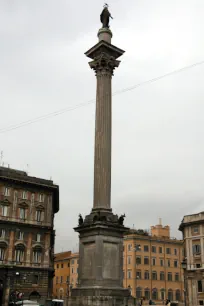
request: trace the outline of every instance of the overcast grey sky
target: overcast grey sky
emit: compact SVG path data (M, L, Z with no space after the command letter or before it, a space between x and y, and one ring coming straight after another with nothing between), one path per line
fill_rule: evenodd
M202 211L204 207L204 150L203 137L204 123L203 119L204 107L204 64L183 72L113 97L113 143L112 166L112 206L115 213L127 213L126 225L144 229L158 223L159 216L163 219L163 223L171 226L171 235L181 237L177 229L184 214ZM73 1L67 0L0 0L0 88L1 114L0 129L71 106L86 102L95 97L95 77L88 65L88 60L83 53L97 42L97 32L101 25L99 17L104 3L102 0ZM60 187L60 210L55 219L55 227L57 231L56 244L56 251L75 249L78 237L72 228L77 225L78 213L87 214L91 211L93 196L94 116L96 106L92 104L43 121L4 133L0 133L0 148L4 153L4 162L15 168L27 170L29 164L29 174L45 178L52 178ZM204 0L109 0L110 9L114 19L111 23L113 35L112 43L126 51L121 60L121 65L115 72L113 80L113 92L122 89L178 69L204 60Z

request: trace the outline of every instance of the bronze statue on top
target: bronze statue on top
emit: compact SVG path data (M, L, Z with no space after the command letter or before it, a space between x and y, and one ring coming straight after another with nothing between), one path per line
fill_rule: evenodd
M105 28L109 28L109 21L111 17L113 20L113 18L110 13L108 9L108 5L106 3L104 7L104 8L100 16L100 19L103 26L101 27Z

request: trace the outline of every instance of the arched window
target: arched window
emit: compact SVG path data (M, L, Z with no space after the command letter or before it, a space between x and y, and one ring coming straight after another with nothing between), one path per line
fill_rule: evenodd
M158 300L158 292L157 288L153 288L152 291L152 299L154 300Z
M168 291L168 298L171 302L173 299L173 291L174 290L170 289Z
M146 287L144 293L145 299L148 300L150 299L150 289Z
M36 245L33 249L33 263L36 264L40 264L42 261L42 247L37 245L37 247Z
M176 292L176 301L180 301L181 299L181 294L179 289L177 289Z
M137 298L141 298L142 296L142 288L141 287L137 287L136 290L136 296Z
M25 260L25 248L24 244L17 244L15 247L15 261L18 263L23 263Z
M160 291L161 295L161 299L164 300L165 300L165 289L163 287Z

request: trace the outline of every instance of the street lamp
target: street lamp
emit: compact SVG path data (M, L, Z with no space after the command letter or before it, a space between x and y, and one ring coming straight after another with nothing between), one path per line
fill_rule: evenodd
M184 272L184 305L187 306L187 288L186 275L187 265L186 258L181 262L181 266Z

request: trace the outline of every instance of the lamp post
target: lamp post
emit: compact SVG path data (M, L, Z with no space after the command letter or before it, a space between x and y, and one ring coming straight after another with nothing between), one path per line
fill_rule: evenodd
M184 272L184 305L187 306L188 306L187 301L187 283L186 279L187 263L185 258L181 263L181 266Z

